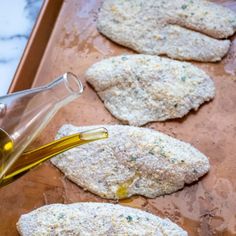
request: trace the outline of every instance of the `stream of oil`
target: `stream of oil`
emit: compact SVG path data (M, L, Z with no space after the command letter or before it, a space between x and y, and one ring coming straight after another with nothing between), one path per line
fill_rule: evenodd
M90 131L86 131L81 133L77 133L60 139L28 152L24 152L10 168L4 176L0 181L0 187L4 186L12 182L27 172L31 169L54 156L70 149L74 147L98 140L103 139L108 137L108 133L106 129L102 128L98 128ZM2 139L0 139L2 143L1 148L1 169L2 171L6 163L7 159L11 157L11 153L14 149L13 146L14 146L12 141L9 137L6 132L3 131L1 134Z

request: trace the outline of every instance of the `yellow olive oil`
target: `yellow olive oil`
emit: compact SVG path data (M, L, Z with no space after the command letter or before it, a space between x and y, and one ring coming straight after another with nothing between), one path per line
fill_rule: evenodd
M135 174L131 179L130 179L123 183L119 185L116 191L116 195L118 199L124 199L128 197L128 190L130 186L134 183L135 179L136 179L140 176L140 172L139 174L137 170Z
M7 159L12 151L13 151L14 145L13 141L12 140L6 132L2 129L0 129L0 171L2 171L7 161Z
M98 140L108 138L108 131L104 128L100 128L92 130L74 134L60 139L33 150L32 151L24 152L10 168L5 175L0 181L0 187L5 185L13 181L21 176L34 167L51 158L56 155L68 150L74 147L81 145ZM9 148L11 151L11 144L9 144L10 140L8 138L8 142L4 142L2 148ZM4 167L4 158L3 160L3 169ZM13 142L12 145L13 148Z

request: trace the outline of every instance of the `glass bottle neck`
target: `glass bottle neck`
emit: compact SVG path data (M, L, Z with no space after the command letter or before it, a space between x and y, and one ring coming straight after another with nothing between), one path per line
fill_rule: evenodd
M45 86L48 89L53 93L54 97L57 101L57 102L65 104L71 101L80 95L83 91L83 86L80 80L73 74L68 72L63 75L49 84Z

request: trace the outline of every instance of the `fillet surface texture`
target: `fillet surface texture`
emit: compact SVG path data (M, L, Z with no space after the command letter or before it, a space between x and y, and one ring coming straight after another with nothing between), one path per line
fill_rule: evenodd
M172 193L184 187L185 183L189 184L195 181L208 172L209 168L209 162L207 157L189 144L178 140L159 132L150 129L118 125L100 125L108 129L109 137L107 140L102 140L80 146L63 153L57 156L50 161L63 172L65 176L83 188L92 192L104 198L113 199L121 199L129 197L133 195L141 195L152 198L162 195ZM59 130L57 138L79 132L96 128L99 126L76 127L71 125L65 125Z
M94 88L97 92L99 96L103 101L105 106L113 115L124 123L133 125L140 126L152 121L163 121L169 119L180 118L187 114L192 109L197 110L201 104L212 99L215 94L215 88L213 82L205 72L190 64L156 56L144 55L127 55L125 56L118 56L103 60L91 66L86 73L86 79Z
M54 236L58 235L63 236L121 236L127 235L132 236L187 236L187 232L172 222L168 219L162 219L156 216L146 212L128 207L106 203L75 203L66 205L62 204L57 204L47 205L37 209L27 214L21 216L17 224L17 228L22 236Z
M132 0L127 1L121 0L104 0L98 16L97 27L100 32L117 43L123 45L141 53L160 55L166 55L172 58L183 60L209 61L219 61L228 51L230 44L230 40L221 40L233 35L236 30L236 13L222 6L209 1L201 0Z

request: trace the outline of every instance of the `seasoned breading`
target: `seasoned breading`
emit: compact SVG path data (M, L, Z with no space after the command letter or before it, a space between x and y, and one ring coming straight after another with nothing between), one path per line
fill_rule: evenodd
M75 203L66 205L62 204L54 204L41 207L27 214L21 216L17 224L17 229L22 236L77 236L143 236L187 236L187 232L182 229L168 219L162 219L156 216L141 210L131 208L113 204L105 203Z
M124 123L139 126L152 121L163 121L169 119L179 118L184 116L192 109L197 110L201 104L212 99L215 94L215 90L213 82L205 72L188 63L176 61L156 56L142 55L128 55L126 56L119 56L110 58L99 62L90 67L86 73L86 79L95 89L100 97L103 101L105 106L113 115Z
M98 18L97 27L100 32L112 40L118 43L141 53L160 55L166 55L172 58L184 60L209 61L219 61L228 51L230 44L230 40L217 40L224 39L234 34L236 30L236 13L220 5L204 0L147 0L131 0L127 1L121 0L105 0L101 8Z
M52 159L52 163L63 172L65 176L80 186L102 197L110 199L121 199L129 197L133 195L141 195L152 198L163 195L172 193L184 187L185 183L189 184L195 181L208 172L209 168L209 162L207 157L189 144L178 140L156 131L149 129L118 125L100 125L108 129L109 134L109 138L84 145L78 147L65 152ZM71 125L64 125L59 131L57 137L58 138L78 132L92 129L99 126L76 127Z

